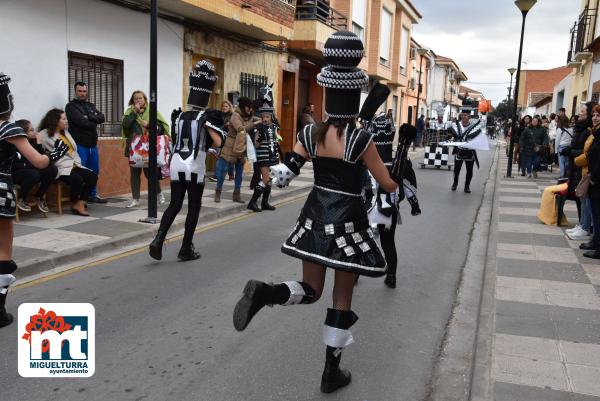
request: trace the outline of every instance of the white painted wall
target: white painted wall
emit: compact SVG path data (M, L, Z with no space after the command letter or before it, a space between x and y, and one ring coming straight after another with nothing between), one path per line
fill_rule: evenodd
M593 63L592 66L590 79L588 91L588 99L585 100L591 100L591 98L593 90L593 86L594 82L596 82L600 80L600 63ZM600 21L598 21L598 25L600 25Z
M550 107L550 111L557 113L559 108L563 107L568 110L569 110L571 98L571 91L572 73L563 78L560 82L554 86L553 91L553 95L552 102ZM563 102L559 105L558 98L558 93L564 90L564 95Z
M26 118L37 124L48 109L55 107L63 108L68 101L68 50L72 51L123 60L124 68L124 105L128 101L132 92L137 89L149 93L149 14L140 13L97 0L1 0L0 24L2 31L0 38L0 48L2 52L0 59L0 70L13 78L10 86L17 106L12 118ZM158 26L158 109L168 119L173 108L182 104L183 65L183 27L160 19Z

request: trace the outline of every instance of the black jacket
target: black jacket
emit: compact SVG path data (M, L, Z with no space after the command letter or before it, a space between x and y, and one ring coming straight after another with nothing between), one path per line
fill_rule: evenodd
M98 138L96 129L98 124L102 124L105 120L104 116L92 103L78 99L74 99L67 104L65 110L69 125L69 131L77 145L85 147L96 147Z
M594 184L591 185L589 191L589 195L593 198L597 199L600 198L600 135L596 132L594 138L587 155L588 164L589 170L589 174L591 175L591 179Z
M17 151L13 160L11 171L12 172L23 169L37 169L31 163L30 161L23 156ZM37 144L35 141L29 140L31 146L35 148L41 155L45 154L43 146L41 144Z

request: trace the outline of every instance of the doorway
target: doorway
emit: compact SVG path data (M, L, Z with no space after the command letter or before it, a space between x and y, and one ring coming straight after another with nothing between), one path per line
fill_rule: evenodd
M291 152L295 143L295 128L296 124L295 113L296 108L295 99L295 86L296 80L295 73L286 71L283 71L281 106L281 130L280 132L283 139L281 144L281 148L284 153Z

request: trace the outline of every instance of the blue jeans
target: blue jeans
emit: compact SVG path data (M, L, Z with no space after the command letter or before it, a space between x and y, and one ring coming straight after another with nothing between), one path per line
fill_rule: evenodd
M536 172L540 171L540 169L541 155L537 153L534 153L531 158L531 165L532 171Z
M521 152L519 160L520 164L520 170L521 168L523 174L530 174L532 173L533 161L533 155L525 153L526 152Z
M91 147L86 147L78 145L77 147L77 151L80 158L83 166L88 168L94 172L99 177L99 155L97 146ZM97 195L96 186L91 189L90 197L94 197Z
M244 159L238 159L236 163L229 163L222 158L219 158L216 165L217 185L218 190L222 189L223 183L226 175L229 169L229 165L233 166L235 170L234 187L234 191L240 191L243 177Z
M581 209L580 226L586 231L590 232L592 225L592 221L591 202L589 197L584 197L586 198L581 198Z
M567 172L569 165L569 156L564 156L560 155L560 152L567 146L560 146L558 150L558 157L560 173L560 177L562 178L566 177Z

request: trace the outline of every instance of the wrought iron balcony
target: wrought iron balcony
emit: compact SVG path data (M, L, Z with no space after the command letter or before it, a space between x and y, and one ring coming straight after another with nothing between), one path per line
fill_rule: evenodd
M295 19L300 20L317 20L329 26L337 31L347 29L348 18L336 10L330 7L330 2L327 0L297 0Z
M570 31L570 46L567 59L567 64L576 64L580 62L588 56L591 56L591 53L587 52L587 48L594 39L597 13L597 9L592 9L585 7L578 19L574 24Z

